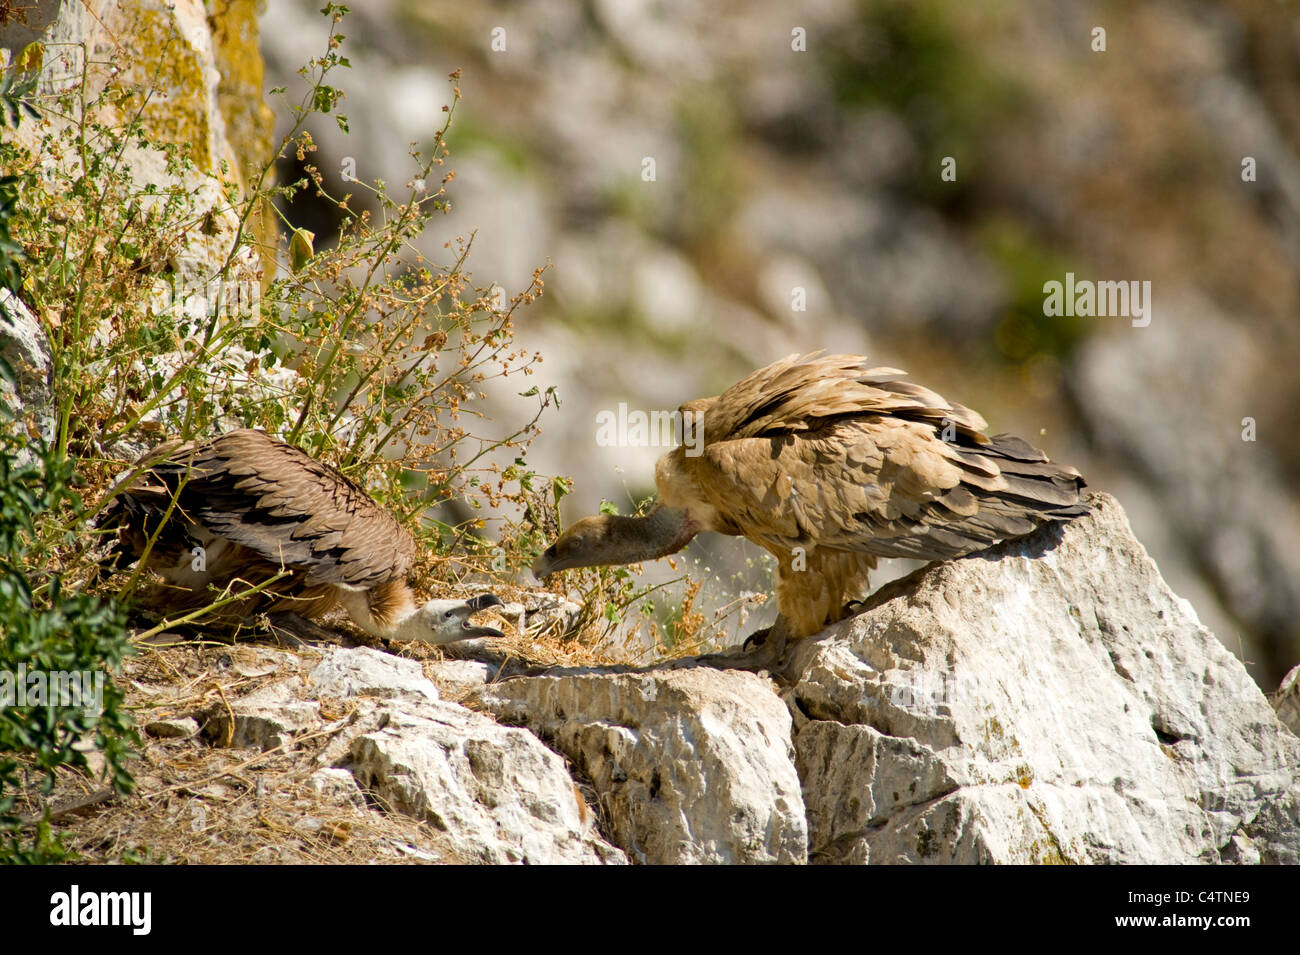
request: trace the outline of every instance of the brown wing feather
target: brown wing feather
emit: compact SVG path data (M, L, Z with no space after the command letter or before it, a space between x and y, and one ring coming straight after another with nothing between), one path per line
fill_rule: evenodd
M207 442L176 447L150 472L172 492L179 488L178 506L190 518L220 536L247 547L269 561L308 569L308 583L347 584L366 588L407 576L413 563L416 549L409 533L358 485L302 450L254 429L233 431Z
M980 415L902 377L897 369L869 368L855 356L791 357L752 374L716 399L690 403L704 412L705 445L702 456L688 457L679 449L676 463L716 515L714 529L742 534L775 549L820 547L892 557L939 559L961 556L1000 540L1028 533L1041 524L1087 513L1079 494L1084 482L1075 469L1051 463L1041 452L1011 435L986 436ZM950 426L951 441L940 436Z
M749 374L717 398L691 402L681 408L704 413L705 443L786 432L815 431L826 419L875 413L940 424L951 422L958 433L979 444L988 439L982 434L987 425L979 414L905 378L905 373L897 369L868 366L860 357L849 355L793 355Z

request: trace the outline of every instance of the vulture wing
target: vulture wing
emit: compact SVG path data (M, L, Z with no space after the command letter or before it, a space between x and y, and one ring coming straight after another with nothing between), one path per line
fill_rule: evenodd
M178 510L219 536L245 546L271 562L307 569L309 583L329 583L368 587L406 577L415 559L415 544L408 532L358 485L305 452L255 429L231 431L208 442L177 446L149 471L173 494L179 487Z
M867 367L851 356L791 357L750 375L705 407L703 454L680 462L725 529L784 550L797 546L864 552L880 556L943 559L967 554L997 541L1027 533L1042 523L1087 513L1078 495L1084 483L1076 470L1052 463L1039 451L1011 435L987 436L980 415L902 377L902 371Z

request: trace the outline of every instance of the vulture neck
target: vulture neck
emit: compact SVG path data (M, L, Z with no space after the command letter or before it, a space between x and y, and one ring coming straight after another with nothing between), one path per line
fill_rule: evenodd
M376 586L369 591L339 587L337 598L355 624L365 632L381 638L422 639L418 636L404 636L405 631L424 631L413 595L405 581L394 581Z
M601 562L612 564L638 563L670 555L679 551L691 541L701 528L689 518L687 511L660 506L644 517L606 516L606 533L601 550Z

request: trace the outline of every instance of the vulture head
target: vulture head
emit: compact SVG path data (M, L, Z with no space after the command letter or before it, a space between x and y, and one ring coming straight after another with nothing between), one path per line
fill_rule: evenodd
M638 563L675 553L687 544L701 528L692 521L686 511L660 506L643 518L601 514L583 518L575 523L538 557L532 566L533 575L539 579L556 572L581 567Z
M502 600L493 594L485 593L467 600L443 599L430 600L398 624L392 636L396 639L441 644L482 637L504 637L503 633L495 628L472 624L469 619L473 614L503 604Z

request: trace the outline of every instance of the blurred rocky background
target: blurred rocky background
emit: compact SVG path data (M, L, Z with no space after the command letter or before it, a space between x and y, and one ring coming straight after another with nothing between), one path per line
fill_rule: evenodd
M452 210L422 250L438 262L452 256L443 243L475 233L469 264L477 283L524 289L534 268L548 264L545 297L520 315L518 341L545 356L540 384L557 386L563 403L528 456L533 468L574 478L566 521L614 500L625 512L652 490L653 460L665 449L598 446L595 414L608 408L665 409L724 388L749 370L795 351L859 351L981 411L995 431L1013 431L1081 470L1093 487L1114 492L1172 587L1269 690L1300 656L1300 439L1291 423L1300 404L1300 23L1295 4L1263 0L1148 2L814 0L805 4L615 0L462 3L455 0L364 0L346 20L348 136L322 123L314 160L343 193L346 163L360 180L407 181L415 170L410 143L428 145L451 98L448 73L463 70L451 140ZM296 68L321 52L327 27L318 0L269 0L260 17L268 84L301 90ZM1077 278L1151 282L1151 319L1045 317L1043 284ZM699 540L691 550L735 588L767 586L734 542ZM332 224L324 207L295 204L289 215L327 247ZM489 394L488 413L508 416L513 394ZM956 180L940 178L948 156Z

